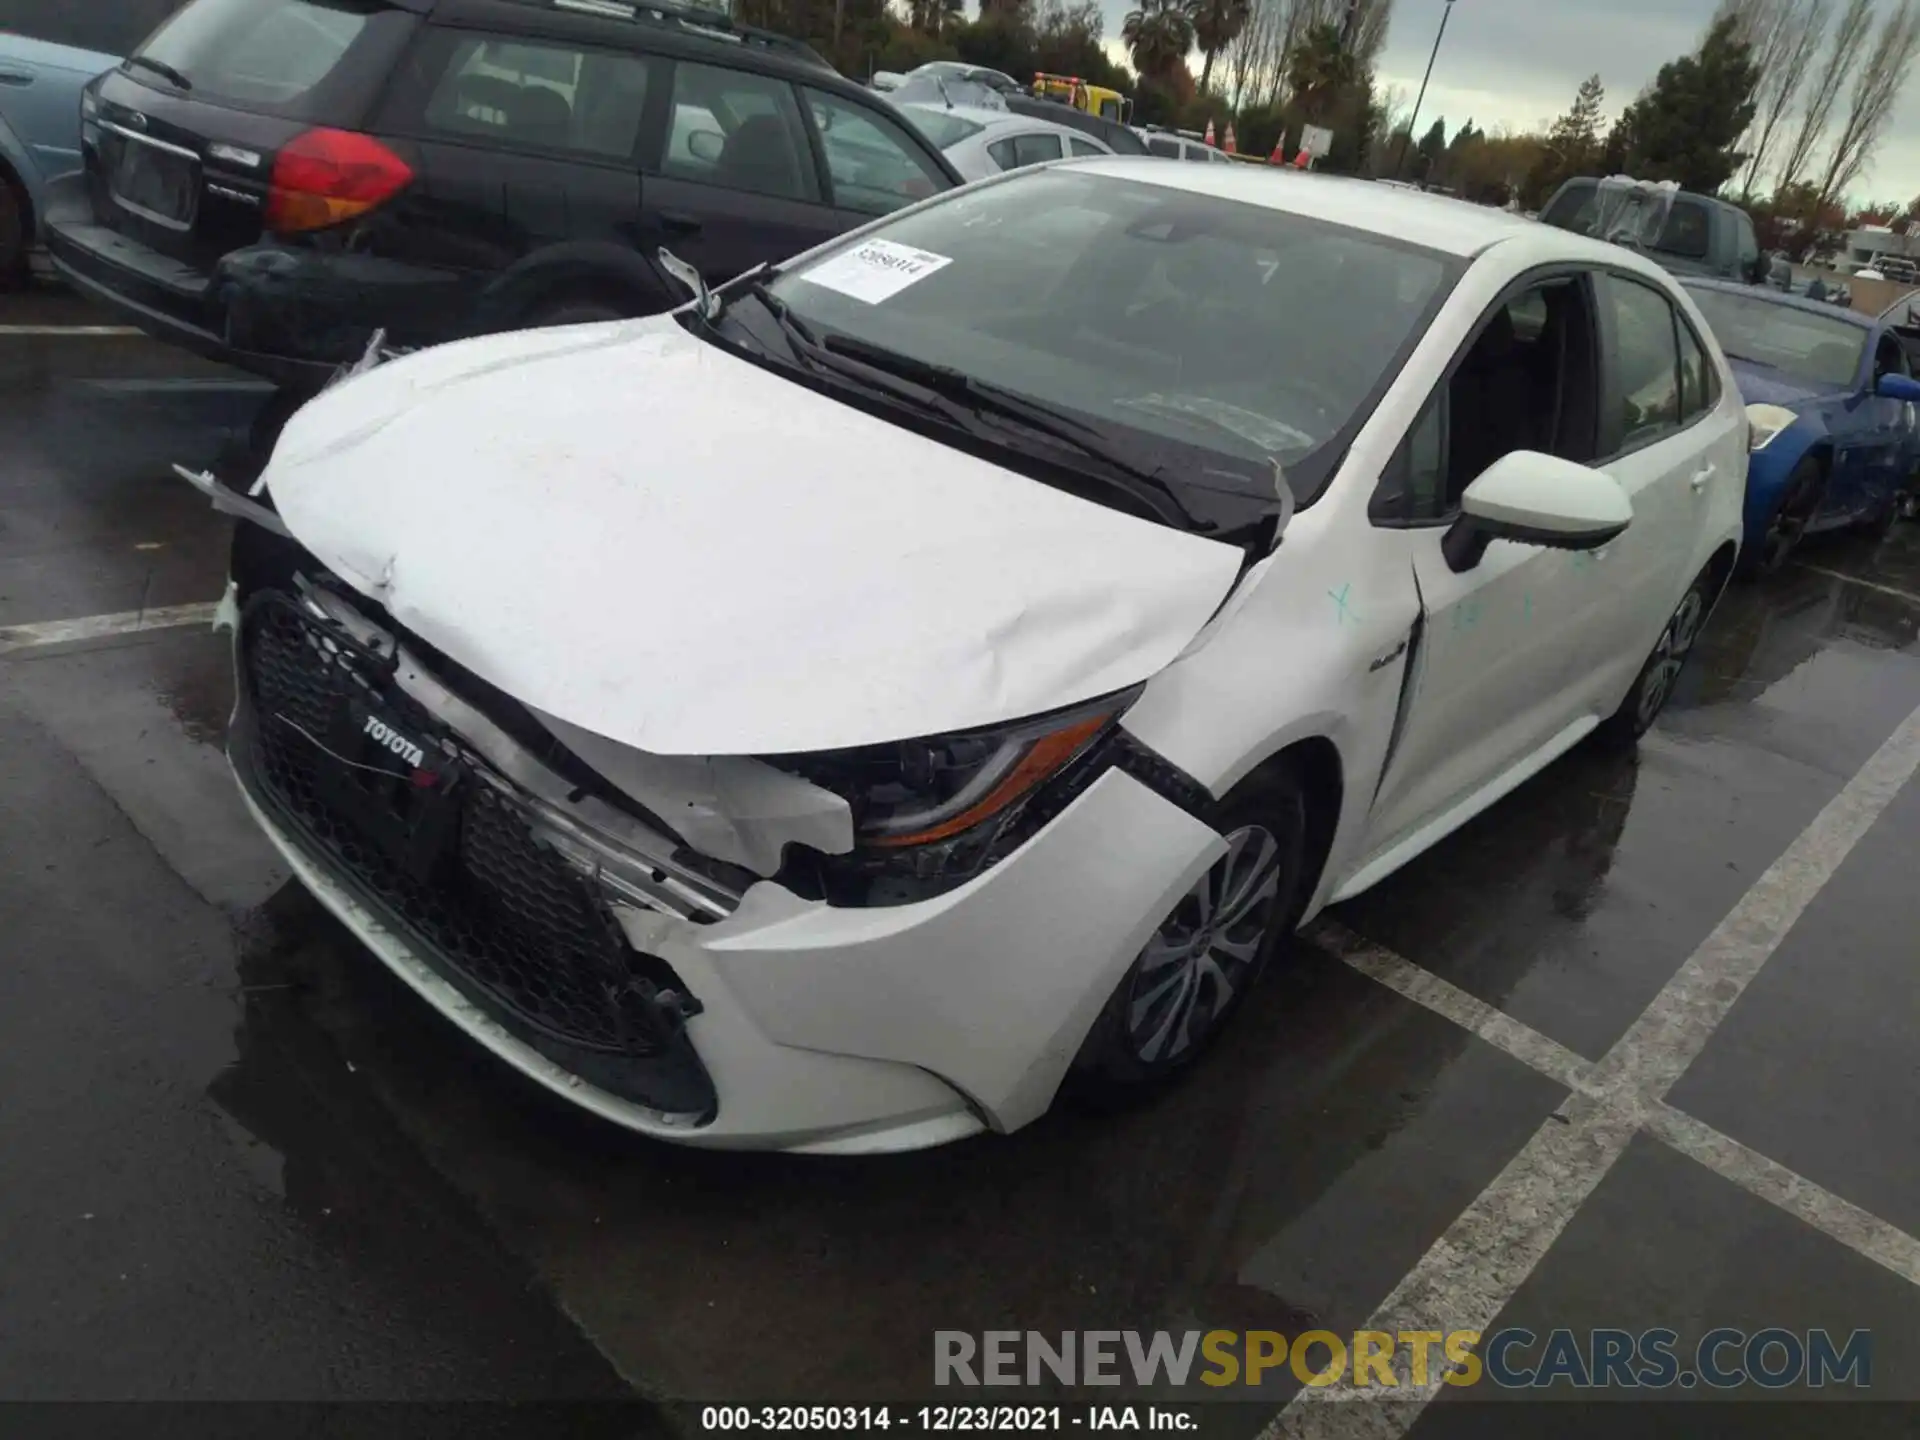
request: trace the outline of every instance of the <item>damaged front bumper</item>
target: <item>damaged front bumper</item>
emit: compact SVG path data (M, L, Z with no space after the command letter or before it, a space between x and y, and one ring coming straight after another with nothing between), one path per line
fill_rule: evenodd
M239 699L228 753L251 809L306 886L408 985L481 1045L557 1094L619 1125L661 1138L713 1146L847 1152L916 1148L1028 1122L1046 1109L1095 1015L1161 915L1222 849L1218 834L1129 773L1107 770L1016 852L967 884L921 903L843 910L687 852L668 836L592 796L374 626L335 594L310 588L252 596L237 616ZM373 838L342 818L342 764L356 764L311 673L344 656L372 682L360 731L391 736L397 770L370 778L373 789L445 785L460 809L444 854L431 856L435 796L412 808L400 834Z

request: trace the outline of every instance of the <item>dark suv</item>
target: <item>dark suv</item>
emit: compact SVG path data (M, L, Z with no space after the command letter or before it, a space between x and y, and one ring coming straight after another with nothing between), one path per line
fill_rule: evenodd
M574 0L192 0L117 68L90 84L82 102L84 170L53 187L45 226L51 258L66 278L156 336L306 391L363 351L377 328L398 348L490 331L658 312L686 298L654 259L663 244L716 284L763 261L779 261L871 218L960 182L949 163L885 102L837 74L807 46L697 9Z

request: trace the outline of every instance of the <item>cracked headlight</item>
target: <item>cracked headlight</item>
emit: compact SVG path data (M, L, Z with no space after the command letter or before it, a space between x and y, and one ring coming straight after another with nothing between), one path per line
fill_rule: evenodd
M1763 404L1750 404L1746 408L1750 428L1749 445L1750 453L1762 450L1781 433L1796 423L1799 418L1793 411L1779 406Z
M888 904L922 898L966 881L1019 844L1061 809L1098 771L1094 753L1139 692L1138 687L1088 704L1013 724L813 755L765 757L769 761L847 799L855 826L855 848L847 855L828 855L794 846L781 878L838 904Z

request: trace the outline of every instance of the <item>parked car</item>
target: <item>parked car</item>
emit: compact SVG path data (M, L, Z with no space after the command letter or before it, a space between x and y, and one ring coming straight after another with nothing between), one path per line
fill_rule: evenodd
M1074 107L1058 100L1011 92L1003 96L1004 102L1013 113L1066 126L1098 140L1112 153L1120 155L1143 155L1148 153L1144 140L1131 126Z
M958 61L932 61L924 64L907 73L906 79L939 77L943 79L983 85L1003 94L1025 94L1025 87L1010 75L991 68Z
M119 0L112 6L81 6L70 0L9 0L0 7L0 288L25 277L29 253L36 247L46 182L80 167L80 92L86 81L115 65L177 4L179 0Z
M1147 153L1158 157L1200 162L1230 162L1235 158L1216 146L1206 143L1203 137L1154 126L1135 127L1142 140Z
M901 110L924 136L941 149L951 164L968 180L980 179L1022 166L1069 158L1111 154L1098 140L1061 125L1008 112L966 108L905 105Z
M1771 262L1761 251L1750 215L1738 206L1715 197L1684 191L1671 184L1648 184L1621 177L1576 177L1563 183L1538 214L1543 223L1637 248L1672 273L1725 278L1757 284L1767 279Z
M1813 300L1725 282L1689 281L1686 286L1727 356L1752 423L1744 521L1746 566L1753 573L1781 570L1807 534L1853 526L1884 527L1896 519L1920 458L1920 429L1915 428L1920 389L1901 339L1886 322Z
M804 46L701 10L508 0L193 0L122 65L88 88L84 171L50 190L48 236L53 261L74 284L157 336L310 393L383 328L391 344L411 348L473 333L658 312L679 298L654 257L666 244L714 283L802 250L886 211L958 183L958 173L875 94L837 75Z
M1105 1099L1135 1098L1173 1080L1210 1046L1302 917L1369 888L1589 735L1629 745L1660 712L1738 553L1746 423L1730 376L1693 303L1668 275L1636 254L1491 211L1324 176L1311 186L1121 156L1025 168L923 202L664 317L494 336L400 357L336 383L293 417L262 477L268 509L238 527L226 614L236 617L237 707L229 754L254 812L304 883L389 967L471 1038L549 1088L606 1119L661 1138L711 1146L874 1152L939 1143L1045 1112L1063 1086ZM254 502L196 477L229 510Z

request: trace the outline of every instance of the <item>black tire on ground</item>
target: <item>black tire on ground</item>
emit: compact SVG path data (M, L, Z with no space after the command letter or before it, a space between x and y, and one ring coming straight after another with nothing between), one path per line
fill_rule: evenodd
M0 166L0 290L10 289L24 283L28 276L28 251L31 229L27 203L23 193L4 168Z
M1739 576L1748 579L1774 575L1783 570L1804 537L1806 527L1817 513L1825 490L1825 477L1819 460L1811 455L1802 459L1791 473L1780 502L1769 519L1767 529L1759 544L1743 548L1739 563Z
M1712 565L1695 578L1673 613L1618 710L1598 727L1595 739L1606 748L1629 749L1649 730L1669 700L1711 611L1719 584Z
M1294 765L1281 760L1254 773L1221 802L1212 822L1229 843L1229 850L1174 907L1119 982L1084 1041L1062 1089L1073 1099L1096 1108L1122 1106L1155 1094L1192 1066L1218 1038L1272 957L1290 940L1308 897L1308 802L1306 789Z

